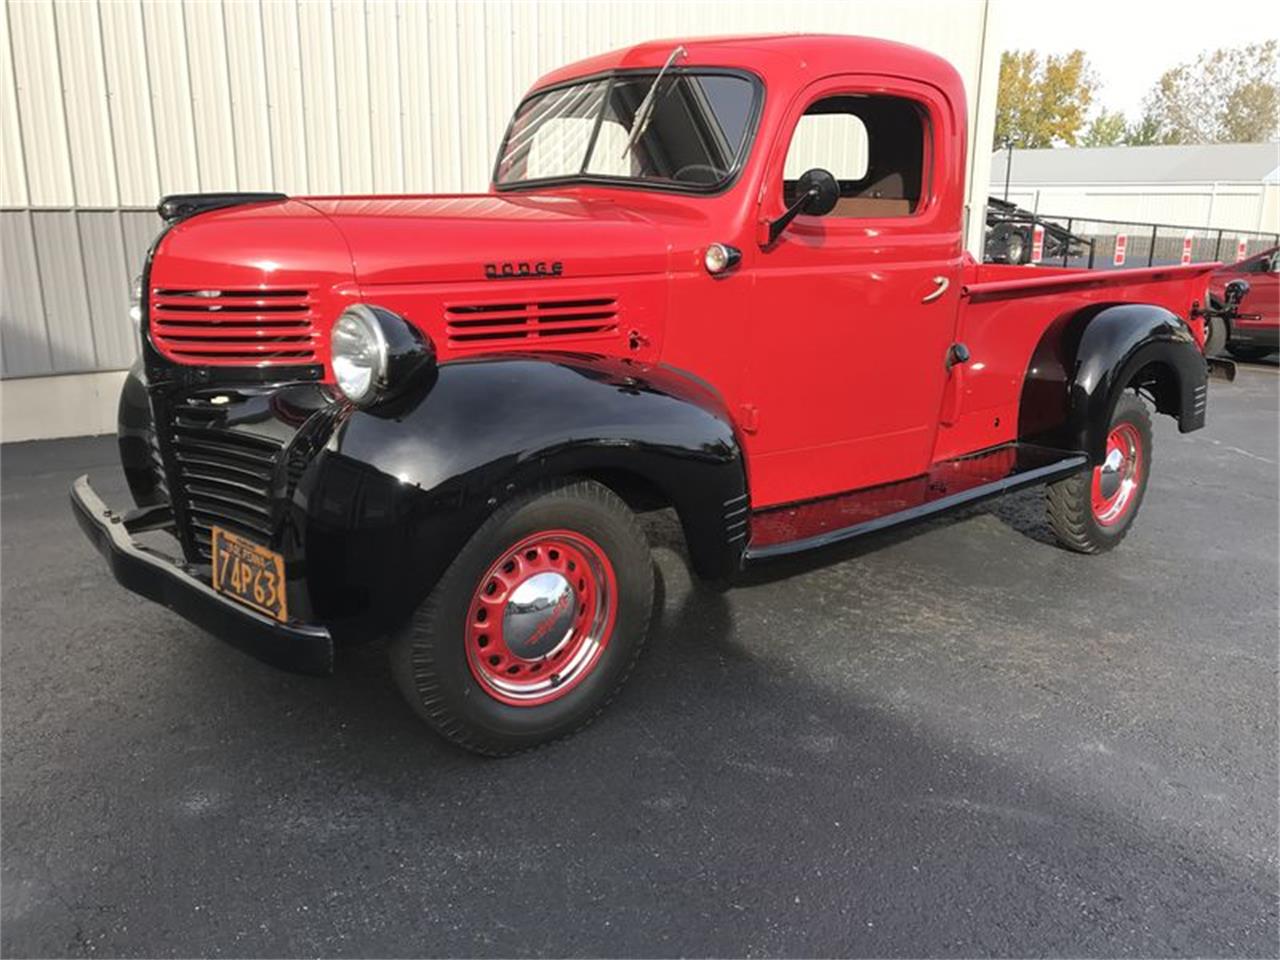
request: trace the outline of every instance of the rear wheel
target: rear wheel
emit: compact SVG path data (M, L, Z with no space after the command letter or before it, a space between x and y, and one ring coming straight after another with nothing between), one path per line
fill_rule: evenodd
M1219 316L1210 316L1205 321L1205 334L1204 355L1209 358L1221 354L1226 345L1228 337L1228 332L1225 320Z
M414 709L441 735L470 751L495 756L518 752L573 733L593 719L618 690L635 663L647 633L653 594L652 562L646 540L630 510L609 489L587 480L540 488L503 506L477 531L406 626L391 642L392 668L400 688Z
M1099 553L1111 549L1124 539L1140 507L1147 485L1151 461L1152 441L1150 416L1144 403L1133 394L1124 394L1117 403L1112 418L1103 462L1092 469L1049 485L1046 492L1048 517L1055 536L1067 548L1084 553Z

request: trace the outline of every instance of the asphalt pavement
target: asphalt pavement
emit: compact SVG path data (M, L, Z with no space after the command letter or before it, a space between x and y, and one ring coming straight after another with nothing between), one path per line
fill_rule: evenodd
M71 518L66 489L84 471L111 503L126 498L111 438L10 445L1 449L0 770L0 952L5 956L669 956L991 956L1277 956L1277 626L1280 371L1273 365L1243 366L1236 384L1212 384L1208 429L1185 437L1157 417L1154 474L1137 526L1117 552L1089 559L1051 545L1037 490L816 559L773 568L723 595L692 584L669 515L649 517L661 586L655 634L627 688L592 729L548 749L506 761L477 760L439 742L399 699L378 644L344 650L334 678L297 677L263 666L116 586Z

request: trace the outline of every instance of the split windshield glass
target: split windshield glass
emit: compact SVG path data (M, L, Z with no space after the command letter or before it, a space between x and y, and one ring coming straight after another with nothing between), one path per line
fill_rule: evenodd
M633 121L658 72L620 74L559 87L530 97L521 104L501 150L495 178L499 186L566 180L626 180L691 190L712 190L724 184L736 171L745 152L759 92L758 83L737 74L668 71L656 89L647 125L628 148Z

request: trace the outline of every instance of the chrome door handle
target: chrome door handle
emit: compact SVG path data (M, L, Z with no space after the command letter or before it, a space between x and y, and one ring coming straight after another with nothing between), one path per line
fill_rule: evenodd
M944 276L936 276L931 279L937 285L936 289L922 298L922 303L930 303L940 298L945 293L949 286L949 279Z

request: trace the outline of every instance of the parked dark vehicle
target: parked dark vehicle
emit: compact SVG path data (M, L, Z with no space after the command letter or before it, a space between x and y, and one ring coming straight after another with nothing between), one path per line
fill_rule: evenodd
M1043 227L1043 246L1040 261L1050 261L1087 256L1093 242L1071 233L1055 222L1038 217L1033 213L1006 201L989 196L986 217L987 229L984 258L988 263L1031 264L1033 256L1035 226Z
M1222 267L1211 276L1210 303L1214 314L1207 318L1205 350L1207 357L1225 351L1238 360L1259 360L1280 348L1280 247L1273 247L1237 263ZM1232 316L1222 309L1226 305L1226 286L1234 280L1246 280L1248 288Z

